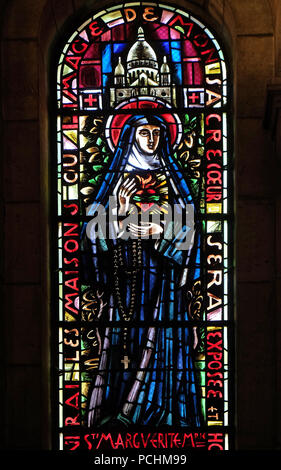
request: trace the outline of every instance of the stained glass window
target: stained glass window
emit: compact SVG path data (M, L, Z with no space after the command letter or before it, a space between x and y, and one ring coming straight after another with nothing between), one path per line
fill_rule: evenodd
M233 267L231 246L232 232L231 150L229 134L231 127L229 112L230 86L225 55L213 32L190 12L163 3L136 2L116 5L95 12L73 32L60 52L57 70L57 199L57 240L54 285L55 308L53 317L58 340L54 356L57 431L54 444L60 450L145 449L163 449L226 450L232 447L233 406L231 385L233 376L232 347L233 303L232 299Z

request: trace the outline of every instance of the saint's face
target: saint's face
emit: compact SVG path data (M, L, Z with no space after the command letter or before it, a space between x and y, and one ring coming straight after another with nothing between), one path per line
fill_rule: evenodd
M155 125L143 125L136 128L136 140L140 149L145 153L148 154L152 155L156 150L158 146L160 137L160 127Z

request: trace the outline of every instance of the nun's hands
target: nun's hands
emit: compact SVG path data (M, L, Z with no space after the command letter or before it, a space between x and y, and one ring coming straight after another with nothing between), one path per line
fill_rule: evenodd
M154 235L158 235L163 232L163 228L159 225L155 223L149 222L144 222L140 224L142 225L138 225L131 223L127 224L128 229L135 237L139 237L143 238L148 237Z
M136 184L135 179L130 176L124 180L124 182L120 188L118 195L119 207L119 209L118 214L121 216L125 216L129 208L130 199L132 195L136 192L137 188Z

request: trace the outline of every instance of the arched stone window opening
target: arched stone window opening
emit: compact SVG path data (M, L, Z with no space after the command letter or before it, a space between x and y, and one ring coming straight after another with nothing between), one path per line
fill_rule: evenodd
M57 199L57 267L55 279L56 316L58 343L55 360L57 371L56 384L58 396L56 446L65 450L96 448L94 434L99 429L109 432L112 448L116 445L114 433L118 431L124 440L132 428L139 437L141 429L153 429L160 440L161 433L179 432L183 447L226 450L232 447L233 417L232 388L233 360L231 355L233 311L232 307L233 257L231 246L233 213L231 126L228 103L231 91L227 62L223 48L212 31L190 12L168 5L131 4L113 6L94 13L74 30L62 49L57 60ZM156 76L151 67L159 71Z

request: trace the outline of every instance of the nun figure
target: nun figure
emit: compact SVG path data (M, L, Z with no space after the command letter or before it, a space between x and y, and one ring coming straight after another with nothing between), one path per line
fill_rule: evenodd
M89 207L88 216L99 213L113 216L97 230L89 221L84 242L85 252L85 263L88 275L88 281L106 293L107 305L96 324L100 344L99 365L94 377L88 400L88 426L94 428L101 427L110 429L135 425L140 426L199 426L201 422L199 401L192 353L195 342L194 330L189 323L189 287L200 274L198 269L199 235L196 226L196 211L186 182L172 155L169 126L162 116L135 115L128 118L122 129L112 162L103 180L93 204ZM179 211L186 216L178 218ZM187 211L193 217L186 217Z

